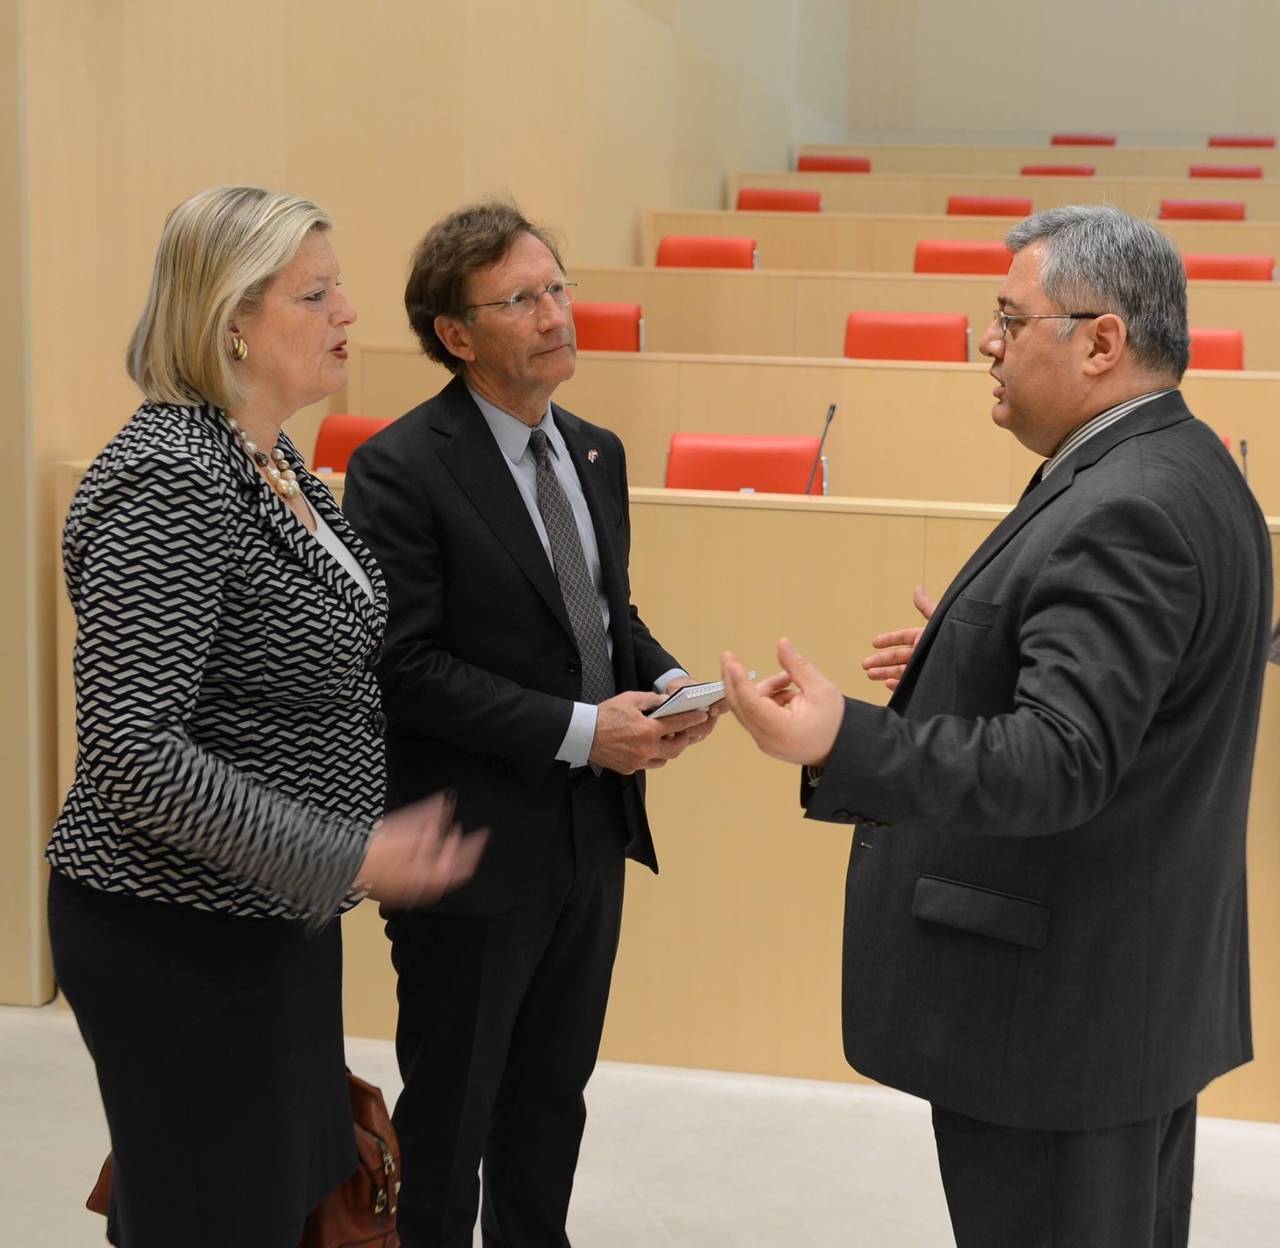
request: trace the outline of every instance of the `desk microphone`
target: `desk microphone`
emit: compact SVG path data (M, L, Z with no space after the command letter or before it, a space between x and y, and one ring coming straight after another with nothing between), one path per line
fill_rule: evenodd
M809 494L816 474L820 465L825 440L836 411L836 403L831 403L827 410L818 449L803 492L805 496Z
M1246 439L1240 438L1240 453L1242 469L1246 485L1248 482L1248 470L1247 465L1248 443Z

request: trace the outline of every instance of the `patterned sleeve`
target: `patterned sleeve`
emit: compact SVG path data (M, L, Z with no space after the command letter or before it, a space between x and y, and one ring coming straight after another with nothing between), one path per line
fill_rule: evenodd
M118 811L123 826L197 856L238 879L261 887L317 922L333 916L363 861L370 825L324 813L261 784L192 742L186 724L201 687L206 655L218 629L232 553L230 497L204 469L178 456L153 454L116 466L69 525L66 547L68 578L79 620L75 662L79 767L96 791Z

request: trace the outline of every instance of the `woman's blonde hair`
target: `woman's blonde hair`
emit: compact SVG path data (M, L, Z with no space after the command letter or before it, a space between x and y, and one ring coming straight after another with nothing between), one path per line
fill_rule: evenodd
M311 230L331 228L331 218L315 204L298 196L251 187L220 187L202 191L177 206L167 218L158 247L152 281L146 304L126 353L127 372L149 400L180 404L207 402L225 409L235 407L243 396L226 340L229 321L254 307L270 279L288 265Z

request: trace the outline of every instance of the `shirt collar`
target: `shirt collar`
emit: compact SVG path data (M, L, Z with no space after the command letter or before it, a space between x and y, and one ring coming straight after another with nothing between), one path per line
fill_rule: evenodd
M468 391L480 410L504 455L513 465L520 463L527 451L530 435L533 428L542 429L546 434L552 453L558 456L561 444L559 433L551 417L550 403L538 425L531 427L516 417L492 403L467 384Z
M1051 472L1069 455L1096 434L1146 404L1174 391L1177 387L1167 387L1128 399L1102 412L1086 421L1069 434L1051 457L1047 459L1042 467L1041 480Z

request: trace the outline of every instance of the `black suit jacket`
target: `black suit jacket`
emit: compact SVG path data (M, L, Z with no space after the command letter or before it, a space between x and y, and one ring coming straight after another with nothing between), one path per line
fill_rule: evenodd
M445 788L457 791L461 820L490 828L490 842L474 881L439 904L436 909L479 914L500 912L518 900L562 813L569 768L555 760L581 688L579 657L557 580L502 453L461 378L362 445L350 460L343 508L375 555L387 580L390 612L385 648L377 669L388 722L389 805L393 807ZM609 606L616 689L643 689L678 663L654 640L630 601L628 570L630 531L625 455L618 437L553 405L553 418L568 447L593 518ZM658 870L644 808L642 776L621 778L622 817L629 855Z
M1245 828L1271 602L1269 539L1259 508L1219 439L1172 394L1150 402L1087 442L1019 503L965 565L943 597L888 708L849 701L828 769L808 797L808 816L857 824L847 882L843 1013L846 1055L858 1071L964 1114L1014 1127L1091 1130L1165 1113L1251 1055L1246 915Z

